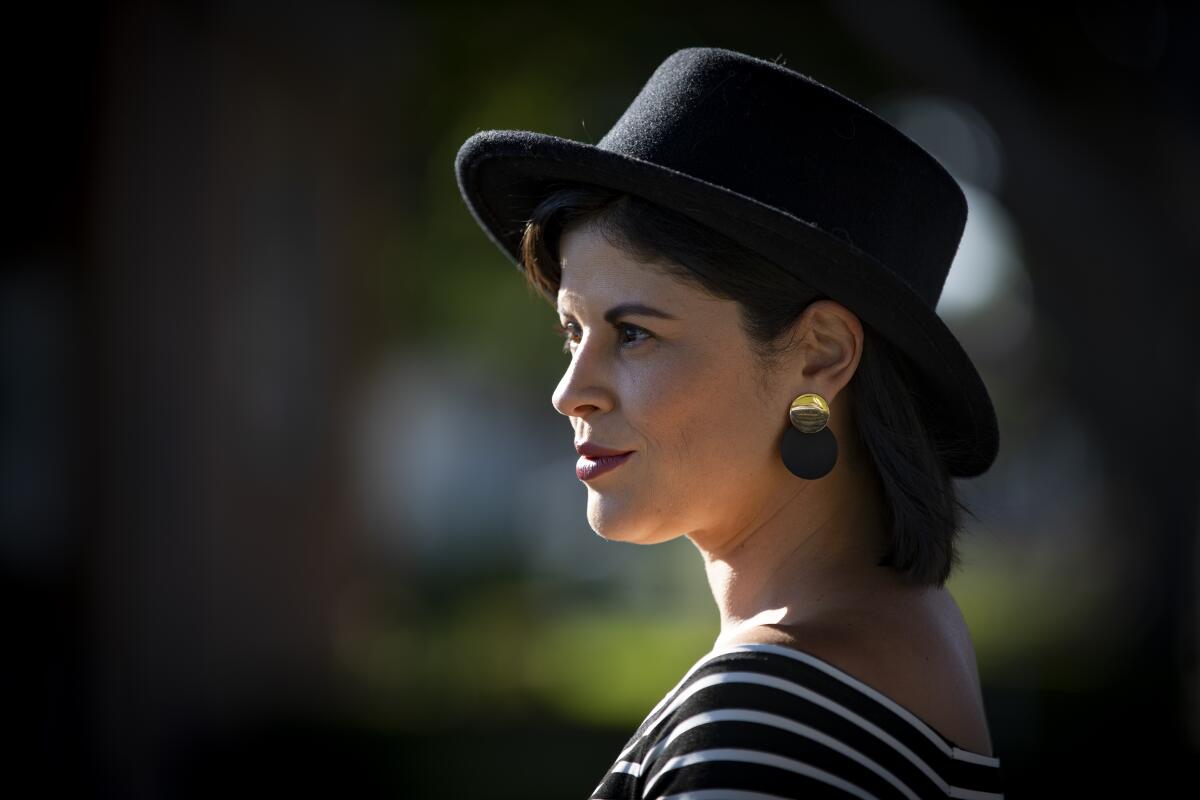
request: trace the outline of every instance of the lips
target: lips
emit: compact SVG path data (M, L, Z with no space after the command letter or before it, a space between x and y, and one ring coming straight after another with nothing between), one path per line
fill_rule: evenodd
M580 455L592 458L622 455L633 451L610 448L601 446L592 442L575 442L575 449Z
M617 468L629 460L634 454L633 450L625 453L614 455L583 456L576 462L576 476L583 481L588 481Z

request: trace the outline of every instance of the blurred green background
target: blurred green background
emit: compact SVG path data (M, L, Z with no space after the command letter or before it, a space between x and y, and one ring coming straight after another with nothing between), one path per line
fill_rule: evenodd
M552 315L470 218L453 178L454 153L473 131L509 127L598 142L662 59L683 46L716 45L779 61L849 95L889 118L948 165L969 196L969 226L938 309L979 366L1000 414L1001 455L988 474L958 485L977 517L963 536L964 565L949 584L973 631L995 747L1014 797L1096 790L1148 767L1177 785L1194 785L1200 734L1197 686L1197 294L1200 158L1199 25L1192 5L1071 2L1041 9L933 2L607 4L306 2L97 4L73 14L28 8L11 24L5 76L13 200L4 254L3 568L9 637L4 679L17 718L10 785L36 779L44 795L194 798L239 790L405 797L586 798L643 715L713 643L718 623L699 558L686 539L648 548L603 541L588 528L568 422L549 403L564 363Z

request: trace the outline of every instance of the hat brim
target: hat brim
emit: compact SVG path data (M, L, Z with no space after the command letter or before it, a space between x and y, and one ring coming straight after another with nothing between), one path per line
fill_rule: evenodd
M958 341L938 315L906 282L869 254L780 209L672 169L573 140L530 131L494 130L475 133L463 143L454 162L458 185L470 212L491 239L521 271L520 243L524 227L536 206L558 182L580 182L634 194L689 216L793 272L817 290L847 307L906 354L929 384L916 388L931 434L945 447L944 461L951 475L970 478L988 470L998 452L998 428L995 412L982 378Z

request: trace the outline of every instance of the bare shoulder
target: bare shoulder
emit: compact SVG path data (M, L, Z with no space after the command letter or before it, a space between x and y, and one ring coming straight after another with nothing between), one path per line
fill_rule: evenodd
M795 648L816 656L858 679L897 702L961 748L985 755L993 755L973 647L965 621L950 593L943 590L915 596L911 601L889 604L887 609L848 611L796 624L766 624L747 629L721 643L767 643Z

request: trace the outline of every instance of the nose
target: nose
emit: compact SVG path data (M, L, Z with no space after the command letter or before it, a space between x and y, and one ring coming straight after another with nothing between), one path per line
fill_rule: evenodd
M614 396L610 382L611 377L601 351L602 342L590 343L590 334L585 334L576 347L570 362L552 395L552 404L560 414L587 419L593 413L611 410L614 405Z

